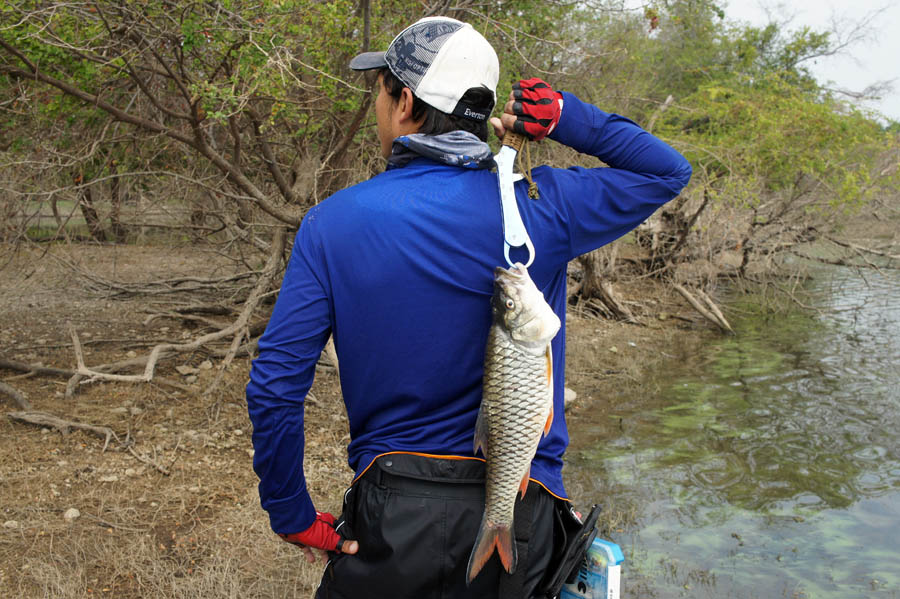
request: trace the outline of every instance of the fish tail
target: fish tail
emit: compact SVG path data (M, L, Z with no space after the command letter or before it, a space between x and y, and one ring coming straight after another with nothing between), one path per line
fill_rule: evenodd
M513 538L511 521L508 525L490 523L484 518L469 560L467 571L467 585L471 583L487 562L496 548L498 554L505 570L511 574L515 572L517 557L516 548Z

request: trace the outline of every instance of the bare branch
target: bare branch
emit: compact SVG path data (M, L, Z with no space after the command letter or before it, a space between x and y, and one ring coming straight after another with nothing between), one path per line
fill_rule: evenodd
M715 324L724 331L734 333L730 325L712 301L703 292L698 290L698 295L700 295L706 305L702 303L682 286L678 284L673 284L674 288L684 297L693 308L705 318Z
M263 155L266 166L272 175L274 180L286 202L290 204L294 202L293 191L275 157L268 139L262 133L262 118L256 109L251 106L247 106L246 111L253 123L253 133Z
M72 429L83 430L104 438L104 443L103 452L107 449L110 439L119 440L114 431L108 427L102 426L97 426L81 422L65 420L51 414L45 412L35 411L20 411L18 412L11 412L6 415L13 421L20 422L42 427L52 427L64 435L69 434Z
M0 394L4 394L12 398L15 403L21 410L28 411L32 410L32 407L26 396L22 392L7 384L1 381L0 382Z

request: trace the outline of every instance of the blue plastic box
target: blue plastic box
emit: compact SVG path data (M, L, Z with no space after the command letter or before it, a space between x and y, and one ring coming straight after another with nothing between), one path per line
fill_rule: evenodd
M583 563L573 583L564 585L559 597L563 599L619 599L621 582L621 565L624 559L621 548L615 543L601 539L595 538L588 550Z

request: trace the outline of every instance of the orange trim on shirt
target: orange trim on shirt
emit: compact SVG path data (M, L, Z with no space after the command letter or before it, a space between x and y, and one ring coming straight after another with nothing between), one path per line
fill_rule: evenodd
M554 493L545 485L540 481L533 478L529 478L529 480L534 482L543 488L552 496L562 501L571 502L569 498L562 497Z
M371 467L378 458L389 455L412 455L435 459L462 460L473 460L487 462L484 458L469 456L445 455L441 455L407 451L392 451L377 455L372 460L360 474L353 479L351 486L363 476ZM563 501L571 502L569 498L562 497L554 493L545 485L540 481L530 477L529 480L537 484L543 488L552 496Z

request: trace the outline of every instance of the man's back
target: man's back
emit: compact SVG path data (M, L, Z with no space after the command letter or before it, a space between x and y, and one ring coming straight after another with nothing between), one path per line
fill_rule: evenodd
M358 471L365 468L375 456L392 450L472 456L472 434L480 400L485 341L489 325L494 266L504 264L500 207L495 174L489 171L465 169L420 159L339 193L311 210L300 236L314 256L311 270L333 303L333 333L341 364L342 390L349 414L352 442L349 449L351 467ZM552 272L535 264L539 286L548 284Z

